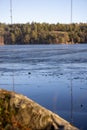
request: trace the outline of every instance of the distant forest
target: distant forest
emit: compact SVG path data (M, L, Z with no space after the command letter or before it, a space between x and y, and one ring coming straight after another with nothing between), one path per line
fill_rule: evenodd
M68 24L61 24L59 23L55 24L41 23L37 23L33 22L30 24L31 23L21 24L4 24L0 23L0 36L3 36L4 38L4 44L8 45L9 44L13 45L16 44L57 44L64 43L68 44L75 43L87 43L87 23L82 23L76 24L78 23Z

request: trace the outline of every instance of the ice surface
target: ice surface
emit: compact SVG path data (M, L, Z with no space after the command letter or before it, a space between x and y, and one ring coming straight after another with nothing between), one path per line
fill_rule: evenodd
M80 128L83 128L83 130L87 130L87 122L86 124L87 118L87 45L85 44L77 45L32 45L20 46L22 45L16 46L18 45L12 46L1 46L0 49L0 88L6 89L9 90L13 90L13 86L14 86L14 90L19 93L21 93L36 101L47 108L58 114L67 120L71 122L72 122L73 119L73 124Z

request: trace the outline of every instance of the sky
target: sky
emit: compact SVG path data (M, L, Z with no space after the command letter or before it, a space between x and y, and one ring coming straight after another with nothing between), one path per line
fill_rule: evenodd
M42 22L49 23L71 23L71 0L12 0L12 23L28 23L35 22L44 23ZM72 22L75 23L87 23L87 0L72 0ZM11 23L10 12L10 0L0 0L0 22L3 23Z

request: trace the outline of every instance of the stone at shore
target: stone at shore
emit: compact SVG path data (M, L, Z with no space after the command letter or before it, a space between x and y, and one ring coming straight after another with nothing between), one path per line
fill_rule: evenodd
M68 122L63 119L54 113L46 109L33 101L26 97L22 95L18 94L17 93L4 90L0 89L0 130L77 130L79 129L73 126Z

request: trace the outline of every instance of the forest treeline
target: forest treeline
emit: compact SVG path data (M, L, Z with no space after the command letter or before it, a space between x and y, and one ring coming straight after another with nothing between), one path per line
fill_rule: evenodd
M19 24L4 24L0 23L0 35L4 37L4 44L13 44L11 45L18 44L52 44L67 43L65 44L70 43L87 43L87 23L82 23L76 24L78 23L68 24L59 24L61 23L53 24L43 23L39 23L31 22L33 23Z

